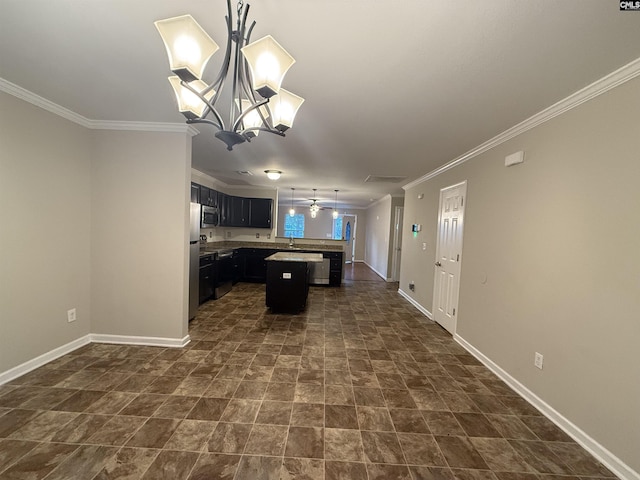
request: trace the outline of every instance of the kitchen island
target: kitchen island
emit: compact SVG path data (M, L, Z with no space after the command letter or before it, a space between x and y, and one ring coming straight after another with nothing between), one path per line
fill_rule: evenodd
M305 308L309 285L309 263L322 263L323 255L319 253L285 252L278 252L266 258L267 266L266 295L266 304L273 312L282 311L298 313Z

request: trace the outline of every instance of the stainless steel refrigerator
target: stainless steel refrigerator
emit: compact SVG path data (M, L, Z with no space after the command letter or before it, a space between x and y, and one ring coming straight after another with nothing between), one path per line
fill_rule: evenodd
M189 250L189 320L193 319L196 315L199 304L199 252L200 246L199 242L200 232L200 211L201 205L196 203L190 203L190 227Z

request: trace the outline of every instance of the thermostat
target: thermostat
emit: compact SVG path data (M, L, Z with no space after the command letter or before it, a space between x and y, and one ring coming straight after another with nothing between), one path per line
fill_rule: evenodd
M412 232L416 233L421 231L422 225L420 224L413 224L412 227Z

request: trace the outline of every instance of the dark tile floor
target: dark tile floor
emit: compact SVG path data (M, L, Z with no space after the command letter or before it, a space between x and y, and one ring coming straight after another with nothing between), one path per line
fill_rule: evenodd
M447 333L428 320L397 294L397 284L355 281L338 288L311 288L307 310L301 315L272 315L264 309L264 285L239 284L223 299L203 305L190 327L192 342L184 349L89 344L0 388L0 479L63 479L394 480L572 480L613 475L455 343Z

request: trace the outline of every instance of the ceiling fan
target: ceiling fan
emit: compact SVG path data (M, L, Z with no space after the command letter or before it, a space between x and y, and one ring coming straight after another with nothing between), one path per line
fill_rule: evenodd
M325 207L320 206L317 202L316 193L317 189L313 189L314 198L308 199L312 201L311 205L310 206L310 210L311 218L316 218L318 211L323 210L327 207Z

